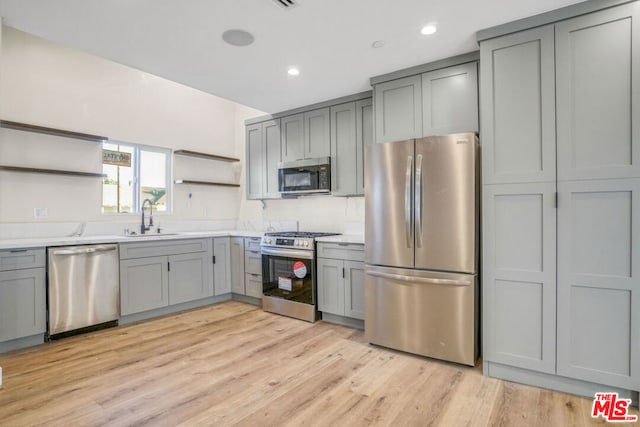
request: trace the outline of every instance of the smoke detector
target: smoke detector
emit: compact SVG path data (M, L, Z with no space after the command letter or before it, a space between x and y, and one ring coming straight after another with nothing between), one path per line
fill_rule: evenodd
M276 4L285 9L287 9L297 6L297 2L294 0L273 0Z

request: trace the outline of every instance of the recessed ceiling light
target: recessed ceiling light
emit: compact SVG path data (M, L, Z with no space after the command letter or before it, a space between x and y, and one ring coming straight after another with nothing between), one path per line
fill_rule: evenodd
M378 41L374 41L371 46L373 47L371 48L380 48L384 46L386 42L383 40L376 40Z
M248 32L243 30L237 29L226 30L222 35L222 39L227 43L231 45L240 47L249 45L254 42L254 36Z
M300 70L298 68L294 67L290 67L287 72L289 76L296 76L300 74Z
M434 24L428 24L421 29L421 34L426 35L431 35L437 32L437 26Z

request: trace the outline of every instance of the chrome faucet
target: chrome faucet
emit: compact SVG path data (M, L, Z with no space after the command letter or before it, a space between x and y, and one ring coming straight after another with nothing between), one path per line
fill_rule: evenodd
M146 231L150 230L153 225L153 202L149 199L144 199L141 209L141 229L140 233L144 235ZM145 217L144 212L145 204L149 203L149 225L145 227Z

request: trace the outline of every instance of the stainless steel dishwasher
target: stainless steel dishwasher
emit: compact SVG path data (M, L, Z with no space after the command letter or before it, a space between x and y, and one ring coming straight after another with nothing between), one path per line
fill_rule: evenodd
M48 248L48 335L52 338L59 338L92 326L109 326L116 324L120 314L119 277L119 253L117 244L54 247Z

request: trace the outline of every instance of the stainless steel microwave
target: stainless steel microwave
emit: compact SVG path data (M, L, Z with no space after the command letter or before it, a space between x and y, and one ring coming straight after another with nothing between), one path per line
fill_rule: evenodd
M284 195L293 194L329 193L331 189L331 184L330 179L331 175L330 164L330 157L320 157L322 158L307 159L290 162L280 163L278 176L279 192Z

